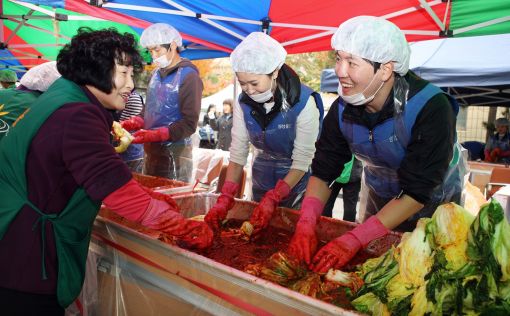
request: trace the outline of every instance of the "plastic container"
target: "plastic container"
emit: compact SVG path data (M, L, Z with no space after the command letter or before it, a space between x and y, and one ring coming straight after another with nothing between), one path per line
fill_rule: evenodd
M301 294L222 264L202 256L158 240L158 234L143 234L135 226L128 227L99 216L94 224L91 251L99 257L97 278L99 302L97 309L98 314L105 315L119 314L126 315L163 315L167 314L222 315L358 315L355 311L346 310L313 298ZM187 217L205 214L214 204L218 195L204 193L175 197L181 209L181 213ZM355 224L328 218L321 218L318 227L318 239L328 241L353 228ZM299 214L296 210L280 208L270 224L276 227L293 230ZM368 251L376 255L382 254L393 244L398 243L401 235L392 233L387 236L375 241L368 247ZM248 219L256 203L238 200L228 216L229 218Z

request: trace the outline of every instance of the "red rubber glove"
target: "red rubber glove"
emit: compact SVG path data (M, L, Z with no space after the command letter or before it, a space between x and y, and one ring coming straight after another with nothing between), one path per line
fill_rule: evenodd
M175 211L175 208L164 201L152 198L142 188L135 180L131 179L128 183L110 194L103 200L105 206L122 216L132 221L138 222L147 227L161 231L177 237L182 240L191 248L204 248L211 245L213 233L205 223L193 221L185 219L182 215Z
M365 248L371 241L387 235L389 231L380 221L376 216L371 216L367 221L339 237L331 241L321 249L319 251L314 258L312 268L316 272L321 273L325 273L331 268L340 269L352 259L360 249Z
M296 258L301 262L305 262L310 265L311 257L315 252L318 244L315 229L316 225L325 204L317 198L313 197L305 197L303 200L301 210L301 215L296 225L296 229L289 246L288 253L292 256Z
M169 130L167 127L161 127L156 129L150 130L146 130L142 129L138 131L133 134L134 138L135 139L131 142L134 143L161 142L166 141L168 141L170 137Z
M268 226L274 212L279 203L288 196L291 190L290 186L284 181L280 179L277 183L274 189L268 191L264 196L252 213L249 221L253 226L254 230L253 231L252 236L255 236Z
M216 203L209 211L206 215L204 220L216 233L220 231L221 223L226 217L228 212L234 205L234 197L237 193L239 186L238 184L231 181L225 181L221 190L221 194L218 198Z
M489 162L493 162L490 154L489 150L485 150L484 153L484 157L485 155L484 161Z
M140 185L142 189L146 192L152 197L159 200L167 202L170 206L170 210L174 211L178 213L180 212L180 208L172 197L171 195L158 192L156 192L150 188Z
M496 148L492 150L490 154L491 160L493 162L497 162L499 158L501 153L501 149L500 148Z
M162 212L162 207L158 206L162 204L168 205L166 202L153 199L152 203L142 221L142 225L168 234L176 237L184 243L187 248L194 248L201 249L209 247L212 243L213 239L213 232L205 222L190 220L185 218L180 214L176 212L166 210Z
M144 124L144 120L142 117L136 116L134 116L130 118L130 119L122 121L120 123L123 128L129 131L135 131L140 129L143 128Z

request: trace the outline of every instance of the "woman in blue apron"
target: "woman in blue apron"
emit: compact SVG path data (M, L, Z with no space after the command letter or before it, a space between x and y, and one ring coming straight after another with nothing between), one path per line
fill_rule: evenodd
M408 71L410 50L404 35L393 23L381 18L366 16L361 16L349 20L340 25L332 39L332 45L336 52L336 73L339 79L338 98L332 105L325 120L312 165L313 171L301 209L301 215L289 248L291 254L308 263L312 262L312 268L318 272L326 272L330 267L341 268L361 249L365 247L373 240L388 234L390 229L406 231L413 230L418 218L431 216L439 204L452 201L459 203L465 169L465 163L456 140L455 119L458 108L456 101L440 89ZM315 226L330 192L328 186L339 175L331 171L341 170L344 163L351 158L351 152L363 163L363 171L360 217L362 224L327 244L312 258L317 246Z
M246 37L231 54L231 64L243 91L234 107L230 161L221 195L217 203L206 216L206 220L213 228L217 228L233 204L233 198L237 191L245 163L246 165L250 143L254 149L254 156L252 164L252 191L254 200L260 202L254 211L250 220L256 234L267 225L277 205L294 208L299 207L310 173L310 165L315 149L314 144L319 134L323 113L323 106L320 96L308 87L302 84L294 71L284 63L286 52L282 45L263 32L254 32Z

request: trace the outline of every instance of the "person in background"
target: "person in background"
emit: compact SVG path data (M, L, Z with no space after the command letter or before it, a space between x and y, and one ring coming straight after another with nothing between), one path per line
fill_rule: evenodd
M180 214L174 201L168 196L145 190L132 178L132 174L112 146L110 133L115 112L123 109L134 86L132 75L135 69L142 65L135 38L130 33L120 34L114 29L94 30L81 27L71 41L62 48L57 57L57 68L62 77L58 79L37 99L0 144L0 258L0 305L4 315L64 315L64 310L81 292L93 222L103 201L106 207L127 219L178 238L191 247L207 247L212 243L213 233L206 224L186 219Z
M125 161L131 171L139 173L143 172L143 157L144 155L143 144L130 144L126 151L120 154L123 161ZM133 117L141 115L144 109L144 104L142 96L134 91L132 91L129 97L125 107L120 113L119 121L121 122L128 120Z
M289 253L300 260L311 264L311 268L317 272L325 272L332 268L341 268L361 249L366 247L372 240L385 236L392 229L407 231L413 230L419 217L430 217L440 203L453 201L459 203L462 190L465 164L460 155L460 146L456 142L456 116L458 106L454 99L439 88L420 78L409 70L410 49L402 31L392 23L382 18L367 16L358 16L342 23L332 37L332 46L336 53L336 73L339 79L339 97L332 105L325 119L312 164L313 173L309 181L294 235L289 246ZM324 206L330 194L329 186L338 176L346 162L352 159L352 153L363 163L364 180L359 226L331 241L312 258L317 246L316 225Z
M504 163L506 164L510 163L510 143L509 124L509 120L506 118L499 118L495 121L496 133L490 137L485 147L484 153L486 162Z
M220 150L228 151L230 147L232 139L231 133L233 122L232 110L233 106L233 99L227 99L223 101L223 113L220 117L212 126L213 129L218 131L218 136L217 149L222 149Z
M0 111L4 115L0 114L0 142L5 135L7 135L11 126L15 123L19 116L23 114L38 97L42 93L48 89L48 88L60 75L57 70L55 61L51 61L35 66L27 71L20 80L20 85L13 89L6 89L0 90Z
M207 125L212 125L217 119L216 105L212 104L211 103L208 107L207 112L208 113L204 114L202 125L204 126Z
M221 194L215 206L207 213L205 219L217 232L222 221L233 206L233 198L237 193L244 166L246 164L250 142L255 148L254 158L252 166L252 179L253 199L260 202L251 215L250 222L254 229L253 233L254 237L267 226L277 205L295 208L299 205L310 174L310 165L315 149L315 142L319 134L323 111L322 100L316 92L301 83L299 77L285 62L286 52L282 45L263 32L252 32L234 50L231 55L231 63L242 90L239 100L234 106L232 137L230 149L230 160Z
M330 187L331 191L329 198L324 207L322 214L321 216L332 217L333 209L340 190L342 190L343 214L343 220L354 222L356 218L356 206L358 202L359 194L361 187L362 163L353 156L353 155L351 160L345 165L340 176L334 182Z
M214 134L217 119L216 108L215 104L210 104L208 108L206 113L203 118L202 125L199 129L200 142L199 147L201 148L214 149L216 146L215 132Z
M2 69L4 70L0 70L0 83L4 90L5 89L12 89L17 88L15 84L18 79L15 71L8 69Z
M144 143L144 174L175 179L190 183L193 167L191 135L196 131L199 119L203 86L198 70L189 60L179 57L183 48L182 37L174 27L164 23L156 23L145 29L140 38L141 46L148 49L157 68L153 73L147 89L146 105L143 117L137 116L121 123L126 130L135 131L133 143Z

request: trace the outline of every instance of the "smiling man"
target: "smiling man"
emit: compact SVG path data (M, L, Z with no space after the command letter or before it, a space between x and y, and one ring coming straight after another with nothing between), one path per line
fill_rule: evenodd
M408 70L410 50L403 33L393 23L378 17L360 16L351 19L340 25L332 38L332 46L336 53L336 73L339 79L338 98L333 104L325 120L312 165L312 176L308 185L300 217L289 251L300 259L308 263L312 262L313 269L322 273L333 267L340 268L371 241L385 235L392 229L406 231L414 229L418 218L431 215L440 203L451 201L459 202L462 187L461 182L463 174L460 162L455 129L457 105L453 99L437 87L420 78ZM344 164L351 159L351 152L364 164L364 179L361 206L361 225L329 243L311 260L317 246L315 231L316 222L330 193L329 186L342 172Z
M153 73L148 86L146 104L143 118L138 116L122 122L122 126L128 130L138 130L134 135L134 143L144 143L145 158L143 172L149 175L169 178L191 183L191 175L193 166L191 136L196 130L199 118L203 86L198 70L189 60L180 57L180 53L183 49L182 38L178 31L170 25L163 23L156 23L145 29L142 34L140 40L141 46L148 49L157 68Z

